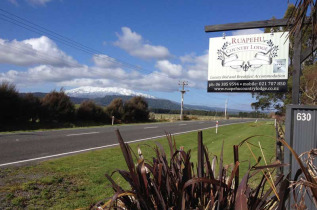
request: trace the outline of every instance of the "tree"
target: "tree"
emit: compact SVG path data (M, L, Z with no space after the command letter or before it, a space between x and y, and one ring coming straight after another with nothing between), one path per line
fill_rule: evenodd
M288 18L289 18L289 24L288 28L290 29L290 33L293 37L294 36L296 35L296 31L299 30L305 33L309 30L310 30L311 37L312 43L315 43L317 35L317 27L316 23L317 19L317 7L316 0L299 0L301 1L296 1L296 5L294 7ZM305 24L305 20L307 20L309 24ZM308 19L307 17L308 14Z
M90 100L85 100L87 101L83 101L78 109L77 114L78 119L85 121L105 122L110 122L110 118L109 117L105 112L102 107L95 104L96 103Z
M252 108L256 110L260 109L262 110L267 109L271 109L276 110L280 113L285 113L285 105L291 103L292 83L292 76L293 46L294 39L293 36L290 36L290 47L289 54L290 60L288 82L288 88L286 93L252 93L252 95L257 101L251 104ZM311 38L311 29L306 29L302 36L302 49L305 49L311 46L310 40ZM296 9L295 5L290 4L287 9L284 15L284 18L290 18L293 16ZM311 57L306 60L303 66L305 66L304 69L309 65L314 64L314 59L312 55ZM289 27L276 27L272 29L275 31L286 31ZM268 27L265 31L267 33L271 32ZM309 89L308 87L300 89L302 90ZM307 100L300 102L304 104ZM306 95L303 92L302 95Z
M74 116L75 108L69 97L65 94L63 90L59 91L61 92L53 91L51 92L46 95L41 101L42 105L45 110L44 116L46 120L52 120L62 122L68 122L73 120Z
M24 111L22 115L25 119L27 121L35 122L39 119L42 114L42 108L41 103L39 98L34 96L32 93L28 93L22 97L22 103L23 109Z
M137 96L138 97L134 97L127 101L124 105L124 111L123 120L126 122L141 122L148 121L149 119L149 114L148 105L144 98Z
M115 98L117 99L113 99L111 103L107 106L106 111L110 117L113 116L116 118L114 119L121 120L122 117L124 112L124 107L123 102L121 98Z
M301 101L303 104L316 105L317 105L317 65L315 62L315 64L310 66L306 66L303 70L303 73L301 78L300 89L302 93L301 96Z
M22 112L21 99L15 85L11 83L7 82L2 82L0 85L0 102L1 100L0 107L0 122L2 123L6 123L19 122L20 118Z

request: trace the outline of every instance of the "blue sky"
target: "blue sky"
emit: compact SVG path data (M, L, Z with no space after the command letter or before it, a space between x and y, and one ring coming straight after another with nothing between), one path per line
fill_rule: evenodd
M207 93L207 74L209 37L222 36L222 33L204 33L204 26L209 25L270 19L271 17L282 18L287 6L287 0L268 0L264 1L246 0L209 1L205 0L162 0L158 1L144 0L40 0L1 0L0 8L0 80L5 80L15 83L20 92L46 92L63 87L69 89L85 86L108 87L121 87L148 94L160 98L164 98L180 102L178 80L188 80L189 85L186 89L190 90L185 96L185 103L190 104L224 107L225 99L229 99L229 108L251 110L250 104L254 101L250 93ZM4 20L12 21L13 16L5 12L9 12L77 42L90 48L95 52L79 50L71 43L72 47L64 44L54 37L39 31L35 33ZM246 33L244 30L226 33L232 35ZM262 33L258 28L247 33ZM114 63L112 57L123 62Z

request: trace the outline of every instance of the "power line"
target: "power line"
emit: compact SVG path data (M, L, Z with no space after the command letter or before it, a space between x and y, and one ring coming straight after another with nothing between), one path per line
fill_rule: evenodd
M31 56L36 57L38 60L43 62L44 63L52 64L55 60L57 62L59 61L63 61L65 64L65 62L70 66L76 66L77 63L75 61L72 63L69 61L65 59L61 60L61 58L56 56L50 55L47 54L40 51L34 51L30 49L24 48L19 47L11 45L0 44L0 46L4 47L8 49L10 49L16 52L25 53L31 53L27 55ZM37 54L34 54L35 53Z
M43 34L47 35L51 38L63 44L89 54L93 54L94 56L98 56L99 58L108 60L108 61L125 67L130 69L140 71L140 70L149 71L139 66L134 65L124 61L107 55L107 57L103 56L100 56L100 54L106 55L104 53L82 44L62 35L55 32L51 30L47 29L28 20L20 17L7 11L0 8L0 12L1 11L11 16L8 16L4 14L0 14L1 15L0 19L6 21L23 28L27 30L31 31L40 35L44 35ZM12 16L14 17L9 17Z
M31 31L40 35L44 34L63 44L89 54L93 54L93 56L97 56L101 59L105 59L113 63L126 67L126 68L138 71L146 71L150 73L156 74L170 79L174 79L167 75L158 73L159 72L151 72L151 71L139 66L134 65L129 63L115 58L110 56L106 55L108 57L102 56L99 54L105 55L104 53L82 44L69 38L44 27L34 23L24 18L18 16L5 10L0 8L0 11L7 14L8 15L2 14L0 12L0 19L6 21L23 28L27 30ZM13 18L11 17L9 16L13 16Z
M0 8L0 11L4 12L14 17L31 24L50 33L67 40L78 45L86 48L90 50L95 51L95 50L82 44L71 39L65 36L59 34L51 30L45 28L26 19L18 16L14 14L4 10Z
M136 68L132 66L124 63L122 62L116 61L118 60L109 56L107 57L102 57L98 54L95 52L86 49L79 46L77 46L70 42L66 40L61 39L53 35L50 34L48 35L51 39L53 36L54 40L55 40L63 44L72 48L74 48L88 54L92 54L92 55L101 57L102 59L106 59L114 63L119 64L128 68L134 69ZM2 14L0 14L3 17L0 17L0 19L11 23L40 35L46 34L42 31L37 29L37 28L30 26L20 21L19 21L12 19L9 17ZM98 52L99 53L103 54L104 53Z
M59 34L52 31L43 27L33 23L23 18L21 18L0 8L0 10L5 12L21 20L23 20L21 21L14 19L5 15L1 14L0 15L6 18L1 18L1 19L19 26L36 33L42 35L42 33L44 34L48 34L56 40L70 47L72 47L82 51L89 54L95 54L100 53L98 54L103 54L103 53L97 50L91 48L72 40L71 39ZM114 62L124 64L125 66L129 66L134 68L136 67L132 65L111 57L112 56L108 56L110 61L110 58L112 58L111 62ZM22 21L26 22L31 24L32 25L27 24ZM106 60L107 58L102 57ZM40 31L41 33L38 32Z
M55 40L67 46L78 50L88 54L92 54L92 55L109 61L118 65L123 66L129 69L140 71L150 71L142 67L134 65L124 61L105 54L100 51L80 43L60 34L44 27L34 23L24 18L18 16L5 10L0 8L1 13L0 14L0 19L7 22L11 23L25 29L40 35L46 35ZM47 55L40 55L41 52L37 51L37 56L43 57L45 61L51 62L51 59L44 58L49 56ZM157 74L167 78L174 79L165 74L161 74L157 72L152 72L153 74ZM8 46L7 47L15 48L19 49L18 47ZM24 49L20 48L20 50L28 50ZM58 60L60 58L54 57ZM183 99L183 95L186 91L182 95L182 101ZM207 97L200 94L200 96ZM186 85L188 85L188 81L187 83ZM101 56L105 55L107 56ZM183 110L183 105L182 108Z

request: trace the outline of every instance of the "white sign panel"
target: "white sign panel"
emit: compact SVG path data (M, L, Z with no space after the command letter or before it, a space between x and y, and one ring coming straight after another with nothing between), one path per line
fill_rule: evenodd
M289 45L288 32L277 32L273 34L267 33L247 35L210 38L208 76L208 92L282 92L287 91L288 68L289 56Z

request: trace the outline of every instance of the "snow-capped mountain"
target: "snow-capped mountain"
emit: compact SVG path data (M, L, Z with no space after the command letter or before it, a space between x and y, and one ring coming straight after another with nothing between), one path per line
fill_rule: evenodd
M104 88L88 86L84 86L78 88L67 90L65 92L68 96L72 97L91 98L99 98L104 97L108 95L115 95L134 96L141 96L147 98L156 98L150 95L137 92L123 88L111 87Z

